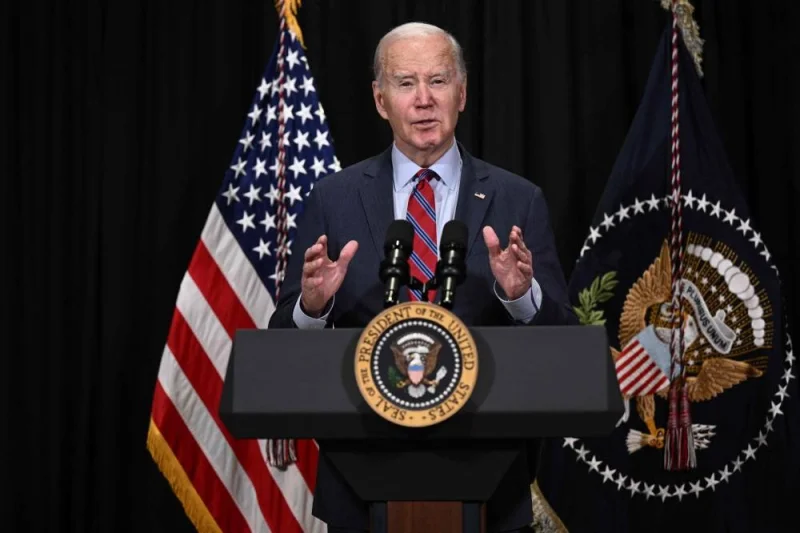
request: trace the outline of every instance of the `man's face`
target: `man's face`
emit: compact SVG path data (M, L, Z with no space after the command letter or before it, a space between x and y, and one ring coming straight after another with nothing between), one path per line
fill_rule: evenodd
M390 123L398 148L419 164L421 158L427 166L440 157L449 147L454 134L459 112L464 110L466 99L466 82L459 80L457 68L448 40L443 36L428 36L395 40L385 49L382 83L373 82L373 93L378 113Z

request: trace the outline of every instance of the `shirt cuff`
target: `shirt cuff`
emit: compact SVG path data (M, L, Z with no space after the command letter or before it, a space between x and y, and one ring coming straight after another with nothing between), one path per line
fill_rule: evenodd
M300 304L301 300L301 295L297 299L293 312L293 320L296 326L300 329L323 329L326 325L335 300L335 296L331 300L324 314L318 318L314 318L307 315L302 309Z
M541 307L542 297L542 290L535 278L532 278L531 286L525 294L515 300L509 301L499 294L498 290L502 291L498 286L495 280L494 289L495 293L513 319L518 322L529 323L533 320Z

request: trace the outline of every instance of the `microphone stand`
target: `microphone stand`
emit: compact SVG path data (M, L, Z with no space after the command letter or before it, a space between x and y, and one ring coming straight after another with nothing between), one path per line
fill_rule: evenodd
M435 276L427 281L423 282L411 275L408 285L408 288L414 290L419 290L421 293L421 301L425 302L429 302L429 291L439 289L441 285L440 280ZM445 305L441 302L438 303L445 308L451 309L452 305Z

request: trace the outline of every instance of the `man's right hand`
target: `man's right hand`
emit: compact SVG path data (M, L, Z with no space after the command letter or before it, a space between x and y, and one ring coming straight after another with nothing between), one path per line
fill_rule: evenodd
M344 279L350 262L358 249L358 243L353 240L347 243L343 249L337 261L331 261L328 255L327 236L323 235L318 238L315 244L306 250L301 281L301 309L310 316L316 318L321 316L328 303L338 290Z

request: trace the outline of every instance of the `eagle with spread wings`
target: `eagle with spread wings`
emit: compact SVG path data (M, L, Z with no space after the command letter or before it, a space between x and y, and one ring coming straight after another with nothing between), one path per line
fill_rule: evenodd
M418 398L424 395L426 388L430 392L434 392L435 388L446 373L445 367L440 368L433 380L428 378L436 369L439 355L442 345L437 342L428 347L418 346L403 351L396 345L391 346L394 357L395 365L403 377L396 385L399 389L407 387L409 394L414 398Z
M671 332L671 314L666 312L671 301L672 267L667 241L662 244L659 256L642 276L629 290L624 303L618 330L619 345L624 347L650 324L654 326L658 337L668 344ZM734 360L713 352L703 360L697 376L687 376L686 383L688 397L691 402L707 401L749 378L760 377L762 372L748 363ZM637 413L648 429L649 434L633 430L628 434L627 445L631 453L645 446L663 448L665 431L655 425L655 394L667 400L669 385L669 378L662 387L653 393L638 395L634 394ZM687 310L681 317L687 344L684 349L685 355L700 336L696 330L686 332L693 323L693 319ZM710 426L697 425L693 428L698 438L695 445L707 446ZM625 396L625 413L619 423L628 421L630 397ZM611 353L615 362L620 358L621 352L611 347Z

